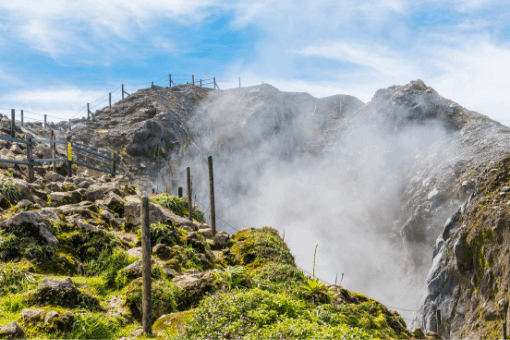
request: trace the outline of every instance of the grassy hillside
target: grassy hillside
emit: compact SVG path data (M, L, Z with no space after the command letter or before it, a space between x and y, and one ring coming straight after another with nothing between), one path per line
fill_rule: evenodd
M276 230L268 227L246 230L231 235L221 232L213 239L201 213L196 207L194 228L176 223L157 222L151 225L154 264L152 289L154 332L158 338L182 339L285 338L408 338L412 337L400 315L372 299L336 286L329 286L305 276L295 265L294 258ZM106 210L121 217L128 214L128 204L104 205L102 201L85 207L90 217L87 221L74 220L61 213L58 220L52 220L49 229L58 241L57 245L49 245L42 240L29 224L13 227L13 217L25 211L39 211L38 206L20 210L13 205L3 211L0 239L0 328L14 321L22 328L27 338L110 339L140 336L141 309L142 290L141 271L132 265L139 260L140 233L139 226L124 223L119 226L108 220ZM182 216L187 216L187 203L184 199L163 195L153 195L152 201ZM45 279L63 279L70 278L74 287L54 289L44 285ZM97 227L87 231L82 223L92 223ZM9 336L5 331L0 331L0 338ZM4 199L15 198L6 191Z

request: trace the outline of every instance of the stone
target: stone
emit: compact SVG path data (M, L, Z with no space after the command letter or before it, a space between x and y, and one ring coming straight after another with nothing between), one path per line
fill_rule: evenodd
M499 191L504 192L510 192L510 187L506 186L500 189L502 190Z
M150 222L155 223L159 222L169 224L179 223L182 226L189 226L194 229L193 224L189 220L174 214L172 211L157 204L150 202L149 205L149 218ZM126 224L132 226L140 225L140 199L136 196L126 196L126 202L124 206L124 216L126 219Z
M229 234L224 231L217 231L216 234L213 239L218 246L220 246L220 247L225 245L229 238Z
M68 192L51 192L50 195L50 200L58 205L60 205L75 204L80 202L82 198L82 196L79 192L75 191L72 191Z
M152 248L152 253L157 255L161 260L166 260L170 259L172 253L172 249L169 247L163 244L158 244Z
M186 274L184 275L178 276L174 278L173 277L173 282L179 287L186 291L189 295L187 296L192 296L200 292L202 288L202 280Z
M57 318L61 315L58 312L54 311L50 311L45 315L44 322L46 324L54 318Z
M32 202L26 199L24 199L20 201L16 204L16 207L27 210L28 209L29 209L32 204Z
M57 305L69 308L74 308L78 305L87 308L96 308L100 307L99 302L96 298L82 293L73 283L70 277L63 279L42 279L36 291L28 296L28 302L31 304L44 304Z
M86 180L79 182L77 185L78 188L82 188L86 189L90 187L91 183L89 181Z
M131 277L136 278L143 276L142 275L142 259L139 260L127 266L120 271L123 271L129 273ZM151 264L155 263L154 259L151 258ZM154 269L153 265L150 269Z
M43 319L44 311L43 309L25 309L21 311L21 321L28 323L36 323L42 320Z
M47 171L45 175L44 176L44 180L47 182L63 182L65 181L65 177L55 172L51 171Z
M24 150L22 150L19 144L13 144L10 149L10 151L14 154L18 155L19 154L24 154Z
M51 150L48 146L41 144L33 148L33 155L37 156L40 159L51 159L52 157L52 152Z
M142 247L136 247L128 250L127 253L129 256L137 258L141 258L142 255L141 250L142 252Z
M197 229L199 230L196 232L206 237L212 237L212 229L210 228L205 228L201 229Z
M15 321L11 322L11 323L6 325L0 329L0 338L2 338L6 337L10 339L13 339L26 338L26 334L23 328L18 325Z
M31 230L32 232L37 233L46 241L48 245L54 245L58 244L58 240L49 230L45 222L49 223L47 217L42 217L38 212L32 211L24 211L16 214L4 222L0 223L0 230L4 230L9 231L15 228L19 228L23 227L27 230Z
M420 340L421 339L426 339L426 337L421 328L422 327L416 327L413 332L415 338Z
M110 211L106 210L102 210L100 213L100 216L104 219L108 221L112 220L113 218L114 220L114 216Z
M139 337L143 335L143 327L136 327L138 328L134 329L130 335L133 338Z
M200 254L196 254L196 257L200 259L201 261L206 263L207 261L208 263L207 258L205 255L206 254L198 253Z
M123 224L125 224L126 221L125 218L111 218L110 221L111 227L116 228L121 228Z
M429 331L426 333L426 337L429 339L442 339L442 338L437 332Z

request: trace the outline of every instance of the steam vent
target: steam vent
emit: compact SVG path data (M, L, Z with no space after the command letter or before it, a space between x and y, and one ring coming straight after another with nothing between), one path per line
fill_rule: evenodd
M45 125L3 116L0 146L0 289L0 339L124 339L153 337L163 339L490 339L503 337L504 326L510 319L510 128L441 96L419 79L408 84L378 90L367 104L350 95L336 95L318 99L306 93L283 92L268 84L224 90L189 85L144 88L81 119Z

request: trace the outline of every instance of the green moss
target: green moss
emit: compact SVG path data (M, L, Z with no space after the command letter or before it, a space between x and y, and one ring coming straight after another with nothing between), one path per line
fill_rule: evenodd
M173 196L163 193L156 197L149 199L158 204L171 210L176 214L182 217L187 217L189 213L188 208L188 203L187 198L181 197ZM200 210L198 206L192 206L192 218L197 221L201 223L205 223L204 213Z
M77 189L75 185L73 184L64 184L62 187L63 191L73 191Z
M160 318L155 322L153 326L153 330L155 333L164 332L166 336L170 336L175 335L180 327L182 327L192 319L195 313L192 309L191 311L176 312L165 316L165 317Z

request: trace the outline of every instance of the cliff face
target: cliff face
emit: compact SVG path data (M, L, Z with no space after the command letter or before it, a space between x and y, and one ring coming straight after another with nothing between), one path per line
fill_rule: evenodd
M428 329L435 329L436 323L435 311L440 309L443 322L441 326L444 335L453 338L489 338L502 336L502 323L509 319L508 310L510 276L509 272L510 210L509 194L510 190L510 158L506 156L487 163L483 168L475 170L465 176L462 183L458 183L457 187L472 188L471 194L454 215L447 220L442 233L436 241L433 253L433 265L427 277L427 292L417 319Z

